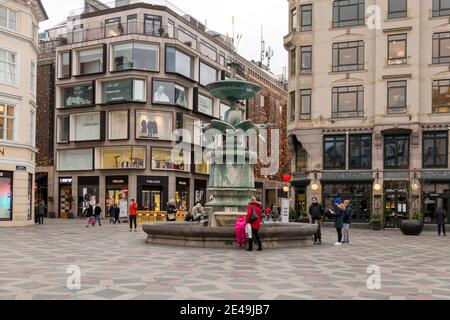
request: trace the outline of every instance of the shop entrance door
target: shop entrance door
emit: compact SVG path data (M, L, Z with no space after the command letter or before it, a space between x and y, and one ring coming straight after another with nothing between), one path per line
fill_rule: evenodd
M386 190L385 197L385 224L386 228L399 228L401 223L403 219L408 219L409 213L408 192L405 190Z
M69 214L71 210L71 205L72 205L71 201L72 195L72 186L68 185L61 185L60 188L59 210L59 218L62 219L68 219Z
M145 210L153 212L158 212L162 211L162 204L164 203L163 194L163 188L151 187L144 187L142 191L142 202L143 200L142 206L143 206Z

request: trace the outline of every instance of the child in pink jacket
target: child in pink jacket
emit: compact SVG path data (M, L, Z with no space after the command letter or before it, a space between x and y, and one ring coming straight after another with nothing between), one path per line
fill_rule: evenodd
M235 226L236 228L236 243L241 247L245 245L247 241L245 227L246 229L246 222L244 218L244 217L241 216L237 221Z

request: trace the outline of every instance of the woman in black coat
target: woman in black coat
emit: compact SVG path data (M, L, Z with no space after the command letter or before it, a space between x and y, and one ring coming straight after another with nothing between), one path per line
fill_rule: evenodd
M441 234L441 230L443 231L443 235L446 236L446 231L445 227L447 215L447 212L441 207L437 210L436 217L436 218L438 226L438 233L439 237Z

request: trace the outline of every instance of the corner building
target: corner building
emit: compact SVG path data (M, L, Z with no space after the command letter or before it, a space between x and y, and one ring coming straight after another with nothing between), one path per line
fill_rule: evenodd
M412 0L300 1L289 1L289 33L284 39L285 48L289 51L289 90L288 134L295 156L292 162L294 174L295 203L298 210L306 211L313 197L318 197L325 206L330 206L336 196L353 201L354 221L367 223L373 212L383 214L385 227L397 227L400 221L420 211L424 214L425 223L434 223L436 211L440 206L450 211L450 175L448 154L450 113L450 1ZM369 28L366 23L371 16L370 8L376 8L380 16L380 25Z

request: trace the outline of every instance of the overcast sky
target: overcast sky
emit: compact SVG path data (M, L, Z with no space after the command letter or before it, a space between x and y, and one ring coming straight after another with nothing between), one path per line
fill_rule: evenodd
M235 26L236 34L242 33L243 37L238 49L239 53L249 60L260 60L260 52L261 26L263 26L264 32L264 38L266 42L266 47L271 46L274 51L274 56L271 62L271 70L276 74L281 74L283 67L287 66L287 53L283 47L283 36L287 34L288 4L287 0L171 0L170 2L203 23L207 21L208 28L224 34L232 35L232 16L235 16ZM41 23L41 29L46 29L64 20L71 10L83 7L84 0L42 0L50 20ZM106 0L103 2L111 2L111 0Z

